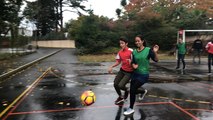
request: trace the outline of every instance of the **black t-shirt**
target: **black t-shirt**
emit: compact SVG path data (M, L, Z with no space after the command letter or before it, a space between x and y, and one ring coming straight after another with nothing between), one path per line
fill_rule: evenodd
M195 49L202 49L203 48L203 44L201 40L198 39L194 41L192 48Z

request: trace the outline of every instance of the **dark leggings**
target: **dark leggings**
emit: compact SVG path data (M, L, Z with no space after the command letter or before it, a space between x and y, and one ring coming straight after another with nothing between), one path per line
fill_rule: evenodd
M120 70L116 76L114 80L114 87L118 95L121 96L121 90L122 90L126 91L127 89L126 84L130 81L131 75L131 73L123 71L124 70Z
M211 73L211 65L213 65L213 54L209 53L208 56L208 72Z
M184 57L185 59L185 54L178 54L177 67L178 69L180 66L180 60L181 60L183 65L183 69L185 69L185 62Z
M148 77L144 77L143 80L144 78L143 82L136 79L134 80L135 79L131 80L130 91L130 108L134 109L133 108L136 98L136 94L140 93L143 94L145 92L144 89L140 88L142 89L139 88L148 81Z

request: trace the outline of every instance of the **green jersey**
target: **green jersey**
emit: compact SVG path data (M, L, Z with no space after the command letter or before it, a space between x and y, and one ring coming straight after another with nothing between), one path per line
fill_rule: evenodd
M184 41L183 43L179 43L177 44L178 54L185 54L186 52L186 45Z
M137 51L136 48L133 52L133 56L134 62L132 62L138 64L138 68L134 71L137 73L142 74L149 74L149 58L148 56L150 52L150 48L149 47L145 47L142 51Z

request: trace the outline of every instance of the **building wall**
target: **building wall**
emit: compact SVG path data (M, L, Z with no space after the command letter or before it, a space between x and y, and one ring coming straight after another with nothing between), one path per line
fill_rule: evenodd
M48 41L37 41L37 45L40 47L56 48L75 48L75 41L73 40L50 40L52 41L48 40L50 41L46 40ZM33 41L32 44L35 45L36 45L36 41Z

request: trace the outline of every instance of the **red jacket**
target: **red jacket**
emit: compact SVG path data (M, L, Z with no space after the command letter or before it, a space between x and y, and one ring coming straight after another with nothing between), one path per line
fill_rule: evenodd
M132 55L132 51L134 51L130 48L126 47L124 50L120 50L117 55L116 58L117 61L121 62L121 67L124 71L131 72L133 71L133 69L131 65Z
M213 54L213 43L212 42L208 42L206 46L206 50L209 51L207 52Z

